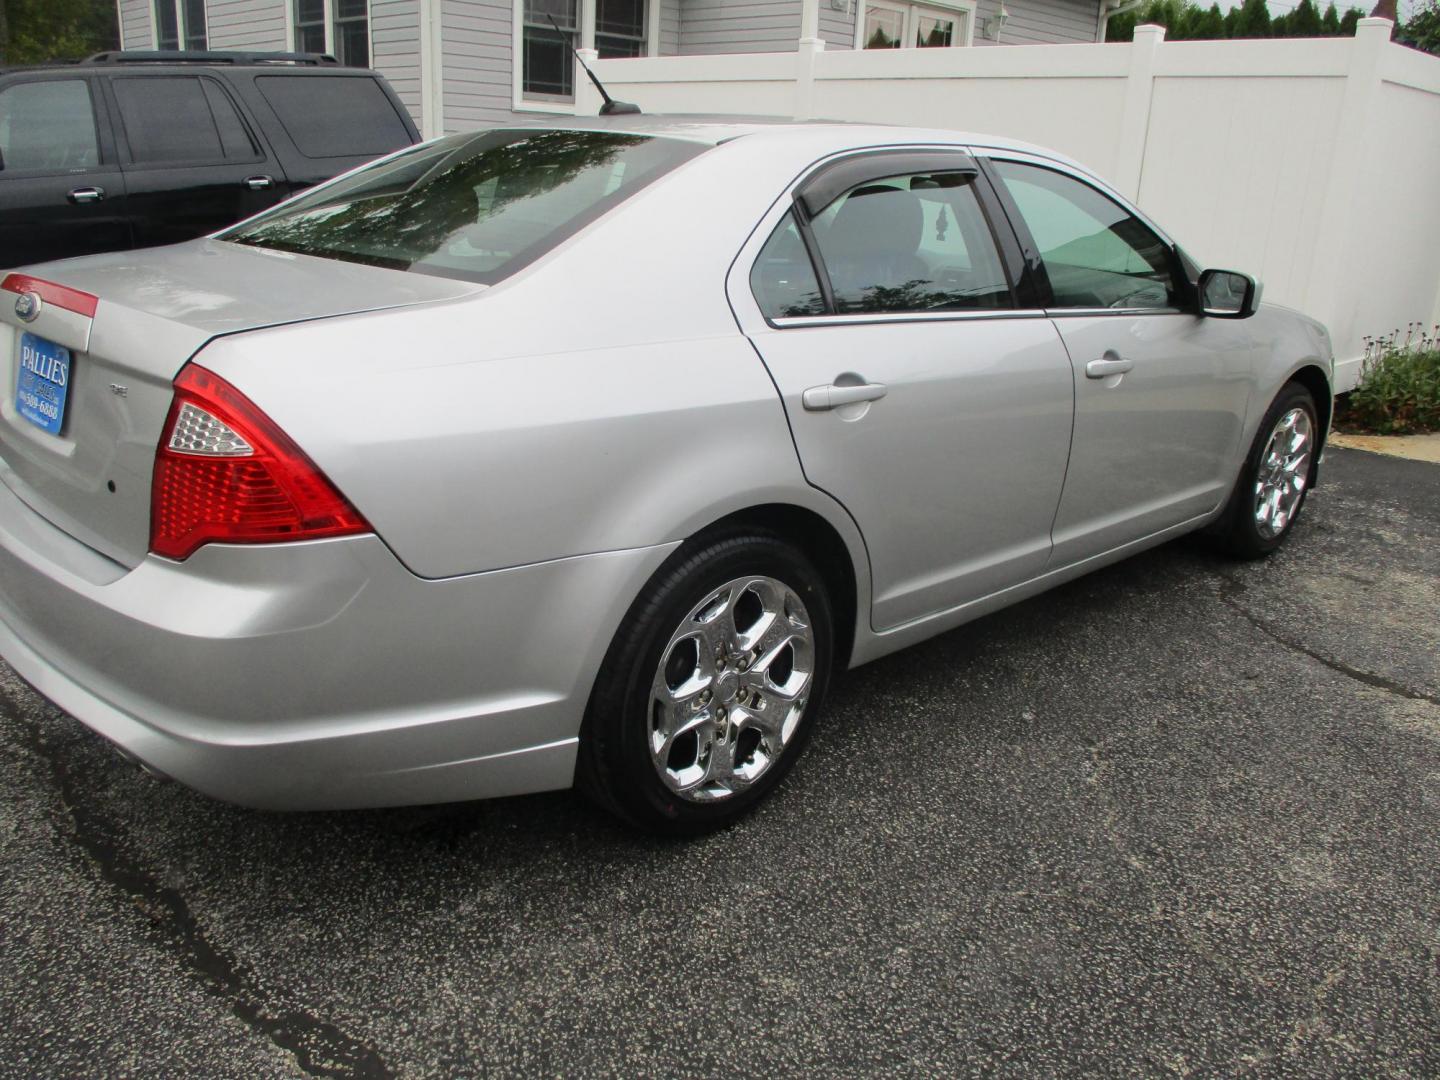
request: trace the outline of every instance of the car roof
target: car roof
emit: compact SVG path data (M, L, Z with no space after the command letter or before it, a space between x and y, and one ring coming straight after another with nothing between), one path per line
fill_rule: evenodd
M1002 136L957 130L831 120L797 121L779 117L709 114L622 114L613 116L557 118L553 120L521 121L497 125L504 128L542 128L568 130L607 130L683 139L713 145L750 137L786 139L801 133L812 135L817 142L833 144L826 153L855 148L901 144L948 144L1023 152L1063 162L1088 173L1088 169L1054 150Z

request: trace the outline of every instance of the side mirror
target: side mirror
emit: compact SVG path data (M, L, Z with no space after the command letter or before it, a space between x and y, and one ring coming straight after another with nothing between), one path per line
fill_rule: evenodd
M1242 319L1250 317L1259 309L1261 286L1253 276L1233 271L1210 269L1201 273L1198 289L1200 296L1201 314L1208 317Z

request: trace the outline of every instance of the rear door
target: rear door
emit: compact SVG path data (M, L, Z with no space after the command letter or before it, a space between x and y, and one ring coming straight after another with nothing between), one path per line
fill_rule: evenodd
M129 247L130 235L126 214L125 181L118 167L104 100L97 93L94 78L66 72L45 72L0 79L0 268Z
M136 246L145 247L182 241L210 233L250 216L274 203L281 192L281 172L264 144L249 127L221 80L204 73L142 73L115 75L107 78L122 139L122 166L127 180L128 206Z
M996 154L989 165L1028 255L1044 267L1047 309L1064 341L1075 371L1075 429L1064 493L1055 522L1053 564L1059 566L1095 555L1209 513L1228 495L1249 397L1254 346L1222 320L1204 320L1196 311L1174 247L1134 213L1080 175L1043 159Z
M991 225L998 209L972 158L962 152L934 150L855 154L818 171L801 188L753 259L749 282L731 281L732 302L782 395L806 477L846 506L865 536L872 564L874 627L881 630L962 605L1041 572L1050 552L1050 528L1061 492L1071 432L1072 379L1068 358L1053 325L1041 309L1022 309Z

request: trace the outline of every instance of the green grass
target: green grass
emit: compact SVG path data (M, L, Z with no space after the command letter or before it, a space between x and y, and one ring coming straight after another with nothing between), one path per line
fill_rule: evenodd
M1366 341L1367 349L1359 384L1344 400L1335 420L1343 430L1381 434L1411 434L1440 430L1440 327L1426 329L1412 324L1403 337L1398 330L1386 338Z

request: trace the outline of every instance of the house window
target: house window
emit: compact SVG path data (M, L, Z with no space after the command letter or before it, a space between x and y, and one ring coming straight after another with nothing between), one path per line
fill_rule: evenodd
M368 0L332 0L334 9L333 28L333 52L342 65L366 68L370 66L368 12Z
M159 50L170 51L181 49L204 52L208 46L207 37L205 0L154 0L154 19L156 46Z
M325 0L295 0L294 29L296 51L307 53L325 53L327 49L325 25Z
M294 47L298 52L332 54L343 66L370 67L369 0L293 0Z
M892 0L866 0L864 21L857 28L857 47L871 49L951 47L972 44L975 5L966 3L922 4L896 2Z
M595 46L601 58L639 57L646 54L646 0L597 0Z
M578 0L524 0L522 88L524 97L538 99L564 100L573 99L573 62L570 51L573 37L578 28ZM563 31L557 35L551 20Z
M602 58L640 57L648 52L647 0L519 0L521 7L521 42L522 70L520 80L521 98L534 101L571 101L574 97L572 44L578 48L582 3L594 3L595 25L594 47Z

